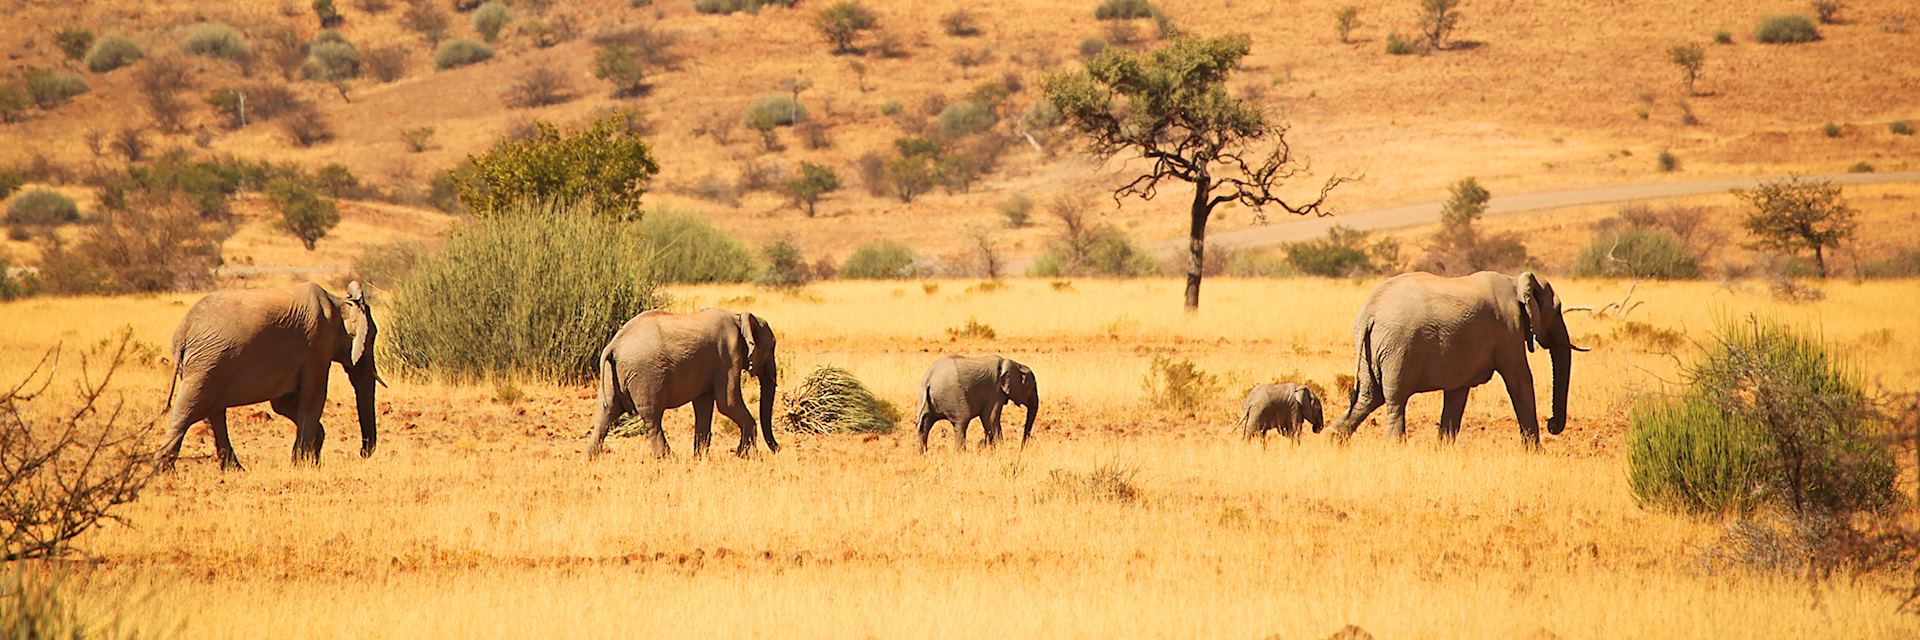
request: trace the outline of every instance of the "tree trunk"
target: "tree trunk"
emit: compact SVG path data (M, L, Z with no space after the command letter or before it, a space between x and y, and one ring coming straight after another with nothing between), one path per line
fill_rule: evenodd
M1210 179L1202 177L1194 183L1195 192L1190 211L1190 246L1184 309L1190 313L1197 312L1204 265L1204 245L1205 228L1210 211L1208 199L1211 189Z
M1824 257L1823 246L1816 243L1813 247L1815 253L1816 263L1819 275L1821 279L1826 279L1828 276L1827 268L1824 261Z

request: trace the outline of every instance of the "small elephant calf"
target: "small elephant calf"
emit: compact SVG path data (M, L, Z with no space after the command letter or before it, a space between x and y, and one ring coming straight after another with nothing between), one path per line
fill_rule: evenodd
M1284 436L1297 443L1299 439L1301 419L1311 423L1314 432L1318 433L1324 428L1324 418L1320 399L1309 388L1292 383L1258 384L1247 394L1241 426L1243 438L1251 440L1257 436L1264 438L1266 431L1276 429Z

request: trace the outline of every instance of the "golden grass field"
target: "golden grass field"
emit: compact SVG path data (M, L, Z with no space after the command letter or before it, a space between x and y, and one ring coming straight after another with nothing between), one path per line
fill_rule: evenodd
M1575 359L1570 427L1537 455L1522 452L1505 395L1493 384L1474 394L1458 446L1436 447L1437 396L1414 399L1409 443L1388 443L1371 424L1344 450L1321 435L1248 447L1232 431L1241 393L1252 383L1280 378L1326 383L1351 369L1349 323L1372 282L1212 279L1197 316L1178 311L1178 281L1013 280L996 289L968 281L816 284L793 296L745 286L673 288L678 308L722 305L767 317L780 335L786 388L818 364L842 365L909 412L920 370L941 352L1003 353L1035 368L1045 401L1034 441L1024 449L916 455L910 428L886 436L783 436L782 454L690 459L687 412L668 414L675 459L653 461L638 442L615 439L610 457L582 460L594 400L591 389L519 381L525 397L508 404L495 386L441 386L389 369L393 388L381 396L381 449L368 461L355 458L348 386L336 376L328 419L334 438L317 469L290 465L291 426L257 406L231 411L243 472L220 473L205 432L192 434L179 470L161 478L113 525L78 541L94 561L75 565L77 591L140 627L194 637L635 637L1323 637L1351 623L1381 638L1914 638L1920 619L1894 612L1901 576L1880 573L1830 582L1816 597L1796 578L1710 568L1701 551L1718 540L1718 524L1640 509L1626 488L1625 408L1674 379L1691 346L1667 355L1616 335L1624 320L1572 317L1573 339L1596 349ZM1814 330L1880 388L1914 389L1920 373L1920 282L1827 283L1824 301L1779 303L1760 284L1641 284L1631 319L1706 342L1717 319L1754 312ZM0 304L0 380L18 379L44 349L65 344L61 387L75 376L74 354L124 328L160 352L194 295L27 300ZM1154 406L1141 388L1149 360L1158 353L1191 360L1222 378L1222 390L1191 416ZM137 412L160 409L168 370L151 358L125 369L116 387ZM1138 497L1118 501L1059 489L1052 476L1103 468L1129 473ZM1561 279L1554 284L1569 305L1618 300L1628 283ZM994 327L997 338L949 340L944 330L974 319ZM1535 368L1545 394L1545 354Z

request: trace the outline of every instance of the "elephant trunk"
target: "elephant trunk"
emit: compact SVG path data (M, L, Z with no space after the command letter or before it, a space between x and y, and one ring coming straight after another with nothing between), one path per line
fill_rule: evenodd
M777 453L780 447L775 438L773 427L773 416L775 397L777 390L778 366L769 358L767 362L756 376L760 384L759 413L761 433L770 451Z
M372 362L368 361L359 371L349 374L355 393L357 414L362 436L362 446L360 452L362 458L370 457L377 445L377 400L376 387L378 383L378 377Z
M1547 429L1550 434L1557 435L1561 434L1565 426L1569 391L1572 348L1570 342L1549 348L1553 379L1552 412L1547 421Z
M1031 435L1032 429L1035 423L1039 409L1039 402L1036 391L1035 395L1029 399L1029 403L1025 406L1026 412L1026 417L1024 423L1021 444L1023 448Z

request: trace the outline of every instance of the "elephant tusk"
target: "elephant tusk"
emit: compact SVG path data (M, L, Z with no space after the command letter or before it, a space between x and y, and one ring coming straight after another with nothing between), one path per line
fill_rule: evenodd
M388 384L383 377L376 373L375 376L376 383L383 388L390 388Z
M1568 345L1572 350L1580 352L1590 352L1592 349L1579 346L1574 344L1569 341Z

